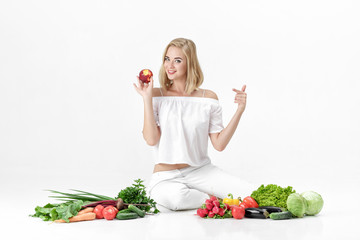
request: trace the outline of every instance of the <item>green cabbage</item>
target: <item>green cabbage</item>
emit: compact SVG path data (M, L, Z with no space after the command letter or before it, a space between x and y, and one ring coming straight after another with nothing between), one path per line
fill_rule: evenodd
M287 199L287 207L288 209L294 216L299 217L303 217L307 209L307 202L304 197L297 193L291 193Z
M315 215L319 213L322 209L324 202L320 194L317 193L313 191L309 191L301 193L301 195L307 202L307 206L308 206L305 212L306 215Z

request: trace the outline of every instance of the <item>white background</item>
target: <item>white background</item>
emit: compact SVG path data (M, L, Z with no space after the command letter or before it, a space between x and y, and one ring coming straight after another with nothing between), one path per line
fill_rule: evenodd
M231 89L247 84L248 104L235 135L225 151L219 153L209 148L213 163L256 184L278 184L284 187L290 185L297 191L314 190L322 194L325 200L324 212L331 210L338 197L356 199L360 194L353 189L360 186L359 170L360 150L360 70L360 3L356 1L220 1L124 1L1 1L0 7L0 169L1 203L16 207L15 199L26 198L22 214L28 216L36 205L43 205L50 201L43 189L65 190L75 188L113 196L138 178L148 181L153 167L152 150L142 139L143 102L132 86L139 71L148 67L154 72L156 84L164 47L175 37L191 38L197 45L200 63L205 76L203 87L216 92L223 107L223 119L226 126L236 108ZM34 219L24 218L26 224Z

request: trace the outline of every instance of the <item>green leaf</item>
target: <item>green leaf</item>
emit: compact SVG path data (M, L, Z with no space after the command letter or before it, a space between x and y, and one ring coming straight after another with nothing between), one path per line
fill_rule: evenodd
M79 200L77 201L72 201L59 204L50 204L50 203L42 207L38 206L35 209L35 214L31 216L34 217L38 217L43 220L47 221L51 220L52 221L60 219L66 220L64 221L69 222L69 218L75 216L80 210L83 204L83 201Z

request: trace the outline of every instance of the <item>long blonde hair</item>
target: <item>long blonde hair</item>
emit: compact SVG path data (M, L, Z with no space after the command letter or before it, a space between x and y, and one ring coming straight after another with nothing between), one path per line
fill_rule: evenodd
M185 89L186 93L190 94L202 84L204 79L203 73L200 66L197 55L196 50L196 45L192 40L183 38L176 38L169 43L165 49L163 56L163 62L164 64L165 57L169 47L174 46L180 48L183 52L186 57L187 63L187 70L186 75L187 73L186 85ZM166 71L162 63L159 74L159 79L161 87L167 90L171 87L172 82L167 76Z

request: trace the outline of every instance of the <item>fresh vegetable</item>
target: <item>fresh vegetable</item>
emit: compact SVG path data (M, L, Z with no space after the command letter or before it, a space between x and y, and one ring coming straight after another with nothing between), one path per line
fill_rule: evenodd
M88 201L92 202L103 201L108 200L113 201L116 199L107 196L96 194L91 193L79 190L75 190L73 189L71 190L77 193L67 193L51 190L47 190L50 192L55 194L59 194L61 195L53 196L48 196L51 198L55 198L61 200L69 201L76 200L81 200L85 202Z
M197 209L197 215L203 218L207 217L208 218L214 218L218 219L227 218L231 218L232 216L230 208L228 204L223 203L223 201L219 200L215 197L211 197L210 199L207 199L201 208Z
M233 195L230 193L228 195L229 198L227 198L223 199L223 203L225 204L232 205L239 205L240 201L239 199L233 199Z
M268 206L263 206L258 208L263 209L264 209L268 211L270 214L274 212L282 212L282 209L278 207Z
M76 216L81 209L84 202L80 200L76 201L75 201L58 204L50 204L50 203L42 207L38 206L35 209L35 214L30 216L34 217L38 217L45 221L53 221L57 220L62 219L66 222L69 222L69 218Z
M209 212L208 209L204 208L206 209L199 208L198 210L197 208L197 215L201 217L202 218L206 217Z
M87 207L87 208L80 210L77 215L85 214L86 213L93 212L94 210L95 209L91 207Z
M255 208L246 208L245 211L245 217L250 218L255 218L266 219L269 215L269 214L265 209Z
M303 217L306 211L307 207L307 203L305 199L300 194L296 193L291 193L293 194L290 194L287 200L287 205L288 209L294 216L299 217Z
M247 207L254 208L255 208L259 207L258 203L254 200L255 199L249 196L247 197L245 197L242 202L244 202L245 203Z
M156 207L156 202L152 199L146 195L146 189L144 185L142 184L144 180L138 179L136 179L134 185L133 183L131 187L128 187L124 189L119 192L117 198L121 198L124 202L124 204L131 204L135 205L142 210L149 212L153 210L154 213L158 213L159 211ZM144 206L138 205L136 204L144 204Z
M56 223L60 223L75 222L83 221L94 220L96 218L96 214L92 212L89 212L85 213L79 214L68 219L68 221L62 220L64 219L55 220Z
M288 211L284 211L286 212L276 212L270 213L270 218L274 220L278 220L291 219L292 217L292 213Z
M111 206L108 206L104 208L102 212L103 215L105 219L109 220L113 220L116 216L118 211L117 211L115 207Z
M221 218L222 217L225 215L225 209L223 208L219 208L218 214Z
M215 217L215 213L211 211L209 211L208 216L208 218L214 218Z
M240 206L235 206L235 205L231 207L231 211L233 218L237 219L241 219L243 218L245 214L245 210L244 208Z
M135 219L139 217L139 215L137 213L131 212L130 213L118 212L116 216L117 219L120 220L124 220Z
M159 211L156 207L156 202L151 198L146 196L145 186L142 184L143 180L139 179L135 180L135 184L120 191L117 198L113 198L106 196L83 191L79 190L71 190L76 193L67 193L51 190L47 190L51 192L59 195L51 196L50 197L65 201L81 200L89 203L82 207L95 207L100 204L104 206L115 206L120 210L129 205L132 204L147 212L159 213Z
M283 188L274 184L270 184L266 186L262 185L256 190L252 192L251 197L257 202L259 206L273 206L282 208L287 209L287 199L290 194L295 192L291 186L289 186L285 188Z
M128 206L128 210L129 209L134 212L138 214L140 217L144 217L145 216L145 212L141 210L135 206L131 204Z
M103 219L104 217L102 211L103 213L104 206L100 204L95 207L93 212L96 214L96 218L99 219Z
M133 213L133 211L131 209L127 208L125 209L123 209L118 212L122 213Z
M306 215L315 215L319 213L322 209L324 202L320 194L317 193L313 191L309 191L301 193L301 196L306 200L307 204L307 208L305 212Z
M240 206L244 208L244 209L250 207L244 202L242 202L238 205Z

